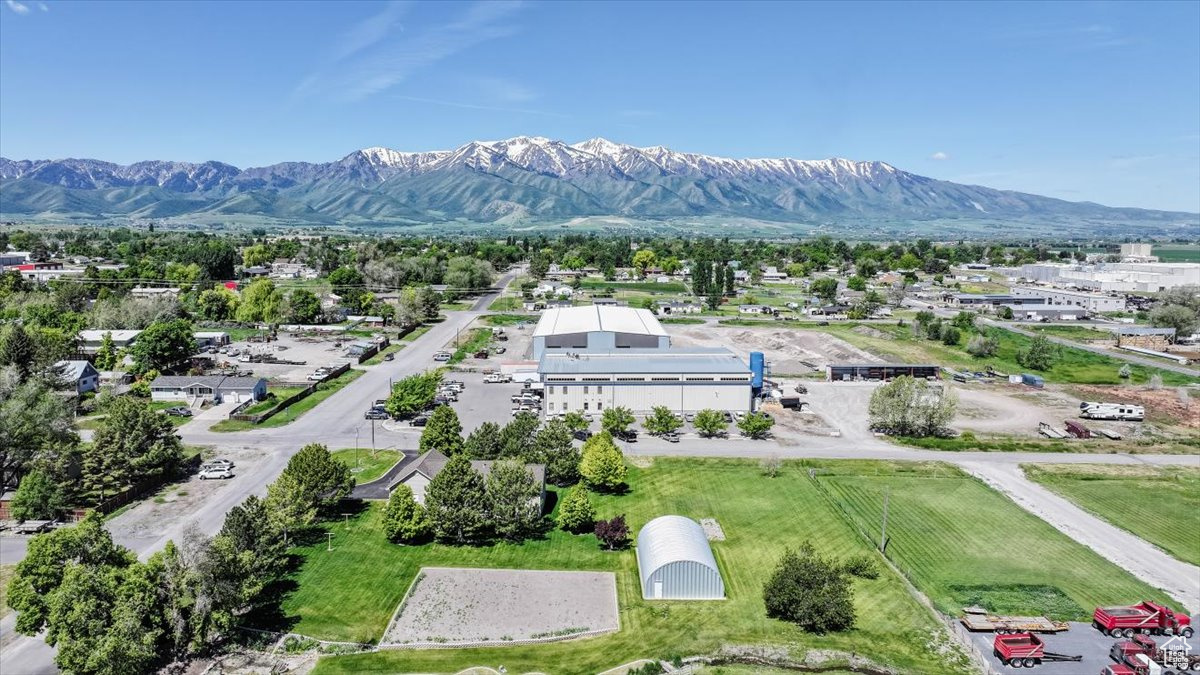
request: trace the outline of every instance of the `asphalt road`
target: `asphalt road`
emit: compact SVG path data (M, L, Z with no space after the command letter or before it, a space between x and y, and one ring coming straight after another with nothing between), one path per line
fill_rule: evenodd
M888 443L865 428L862 408L852 404L862 396L857 383L817 384L810 386L810 398L821 403L822 414L841 431L840 437L804 437L797 442L752 441L734 438L724 441L688 437L675 444L643 435L638 443L621 445L626 454L709 457L763 457L943 461L959 464L970 472L990 476L998 488L1013 496L1018 504L1157 587L1194 599L1194 587L1169 579L1180 569L1158 559L1157 549L1129 534L1122 535L1127 553L1114 552L1107 542L1117 529L1077 508L1065 509L1057 496L1024 479L1016 465L1023 463L1111 463L1200 464L1196 455L1098 455L1051 453L946 453L905 448ZM431 356L486 310L496 294L483 295L469 311L447 312L447 319L397 353L394 361L379 364L288 426L235 433L212 433L201 424L190 424L179 430L186 443L224 448L252 448L267 455L228 482L192 514L149 534L132 527L145 503L108 522L115 540L145 558L192 526L209 535L218 531L228 510L252 494L265 495L265 488L282 470L291 455L306 443L319 442L336 449L370 441L370 422L362 418L369 401L386 396L391 381L435 366ZM5 674L30 675L55 672L52 650L40 639L12 635L13 615L0 622L0 670ZM376 427L377 446L415 451L420 436L411 429L388 431ZM1200 600L1180 599L1194 612ZM500 280L501 287L517 274L513 271ZM3 558L16 557L6 549Z

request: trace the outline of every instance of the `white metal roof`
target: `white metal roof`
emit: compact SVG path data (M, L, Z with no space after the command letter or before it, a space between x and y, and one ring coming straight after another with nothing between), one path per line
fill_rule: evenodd
M85 342L100 342L106 333L111 333L112 339L116 342L124 342L133 340L143 331L139 330L81 330L78 337Z
M639 531L637 539L637 555L642 584L644 588L649 577L657 570L671 563L683 561L696 562L712 570L714 574L719 574L719 570L702 526L694 520L678 515L665 515L651 520Z
M592 305L590 306L549 308L543 312L533 332L533 337L603 331L660 336L668 335L657 319L649 310L619 306Z

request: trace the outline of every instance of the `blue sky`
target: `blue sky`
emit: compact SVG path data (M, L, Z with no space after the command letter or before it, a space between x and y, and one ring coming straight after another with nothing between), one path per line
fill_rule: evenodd
M470 140L535 134L574 142L593 137L725 156L878 159L922 175L1112 205L1200 211L1200 3L783 3L478 3L268 2L124 3L3 0L0 10L0 152L9 159L91 157L126 163L143 159L220 160L244 167L291 160L328 161L368 145L418 150L453 148Z

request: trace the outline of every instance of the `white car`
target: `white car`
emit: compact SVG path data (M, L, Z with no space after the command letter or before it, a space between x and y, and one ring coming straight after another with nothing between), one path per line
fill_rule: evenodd
M511 382L511 378L509 375L497 373L486 375L483 381L486 383L504 383Z
M441 362L445 362L451 360L452 354L448 352L443 351L434 353L433 360Z
M200 471L199 476L199 480L222 479L230 479L234 477L232 470L228 468L218 467L212 467Z

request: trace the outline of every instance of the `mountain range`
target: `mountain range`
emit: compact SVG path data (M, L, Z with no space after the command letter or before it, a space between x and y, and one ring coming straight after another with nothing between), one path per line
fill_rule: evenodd
M600 217L617 217L640 222L697 219L749 219L786 225L840 225L844 229L900 223L911 229L926 221L975 223L1054 224L1091 233L1124 229L1172 231L1200 223L1197 214L1110 207L931 179L877 161L769 159L733 159L675 151L661 146L635 147L597 138L574 144L545 138L524 136L498 141L475 141L447 151L403 152L380 147L366 148L329 163L290 162L244 169L216 161L197 163L149 160L125 166L93 159L21 160L0 159L0 216L9 220L114 220L137 219L206 222L252 217L283 225L401 225L472 222L508 225Z

